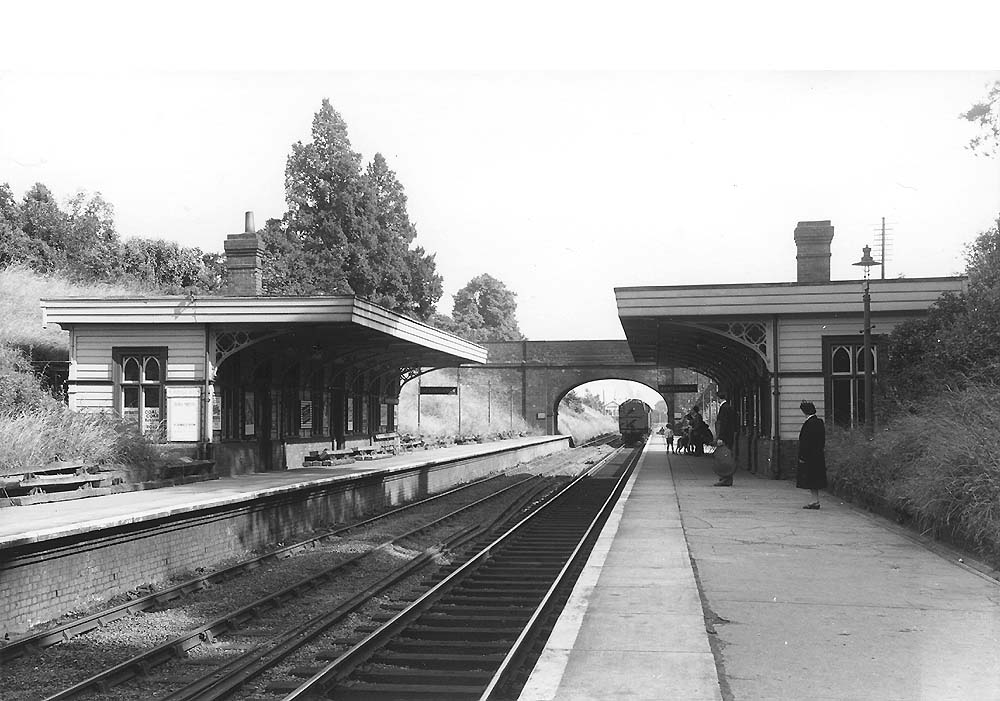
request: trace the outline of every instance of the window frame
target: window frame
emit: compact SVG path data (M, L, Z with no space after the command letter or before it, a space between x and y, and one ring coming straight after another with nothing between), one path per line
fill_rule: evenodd
M145 425L145 388L156 386L160 392L158 405L159 415L157 430L165 436L167 417L166 387L168 383L167 376L168 348L164 346L116 346L112 348L113 368L113 406L116 416L125 421L124 411L125 407L124 394L125 388L132 387L138 388L138 420L134 426L144 435L157 435L156 431L150 431ZM133 358L139 359L139 379L135 381L125 379L125 362ZM150 358L155 358L159 366L159 380L149 381L145 379L146 364Z

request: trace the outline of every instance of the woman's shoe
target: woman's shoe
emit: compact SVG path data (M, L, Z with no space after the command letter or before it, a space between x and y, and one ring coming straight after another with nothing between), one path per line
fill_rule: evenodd
M815 502L806 505L801 508L806 509L816 510L820 509L820 504L819 502Z

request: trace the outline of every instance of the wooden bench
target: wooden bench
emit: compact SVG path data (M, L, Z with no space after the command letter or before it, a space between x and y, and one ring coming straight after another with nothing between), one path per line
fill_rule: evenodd
M377 449L382 452L390 452L394 454L398 452L399 448L399 434L394 432L390 433L376 434L374 439Z
M353 461L354 453L353 449L325 449L322 451L311 451L304 459L303 467L332 466L335 462Z
M96 488L105 480L104 475L90 473L87 466L82 462L58 461L45 466L29 468L19 473L0 476L0 487L8 497L21 496L35 496L55 492Z
M367 446L365 447L357 447L353 449L354 454L361 460L366 460L374 458L375 454L378 450L378 448L373 446Z
M403 436L400 441L400 445L403 450L408 452L418 448L421 448L425 446L425 442L419 437L415 438L410 436Z

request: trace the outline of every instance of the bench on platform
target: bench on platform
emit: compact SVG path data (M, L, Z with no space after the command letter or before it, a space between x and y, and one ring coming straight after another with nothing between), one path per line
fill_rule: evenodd
M9 498L13 504L30 503L25 499L18 500L17 497L34 497L33 501L42 500L51 500L44 497L57 493L65 496L61 498L78 498L77 491L84 490L89 492L101 485L107 475L90 473L90 469L96 469L88 466L82 462L58 461L44 466L28 468L15 474L0 475L0 489L5 497ZM69 492L74 492L73 497L69 496Z
M355 454L353 449L325 449L321 451L311 451L305 456L303 465L304 467L327 466L331 466L338 462L352 462Z
M410 436L403 436L400 440L400 445L401 449L408 452L419 448L423 448L425 444L422 438Z
M373 459L375 455L379 448L372 446L366 446L364 447L356 447L352 450L355 456L362 460Z
M395 454L399 451L400 443L398 433L392 432L390 433L376 434L374 438L375 446L380 452L389 452Z

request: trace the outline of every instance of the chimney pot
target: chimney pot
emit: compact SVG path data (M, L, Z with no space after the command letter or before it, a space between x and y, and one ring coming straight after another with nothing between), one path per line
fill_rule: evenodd
M834 235L834 229L829 219L821 221L800 221L794 231L794 238L797 248L797 279L798 283L811 282L830 282L831 241Z
M261 255L263 251L263 243L254 231L253 212L245 212L245 233L229 234L224 242L228 281L224 292L233 296L259 296L263 293Z

